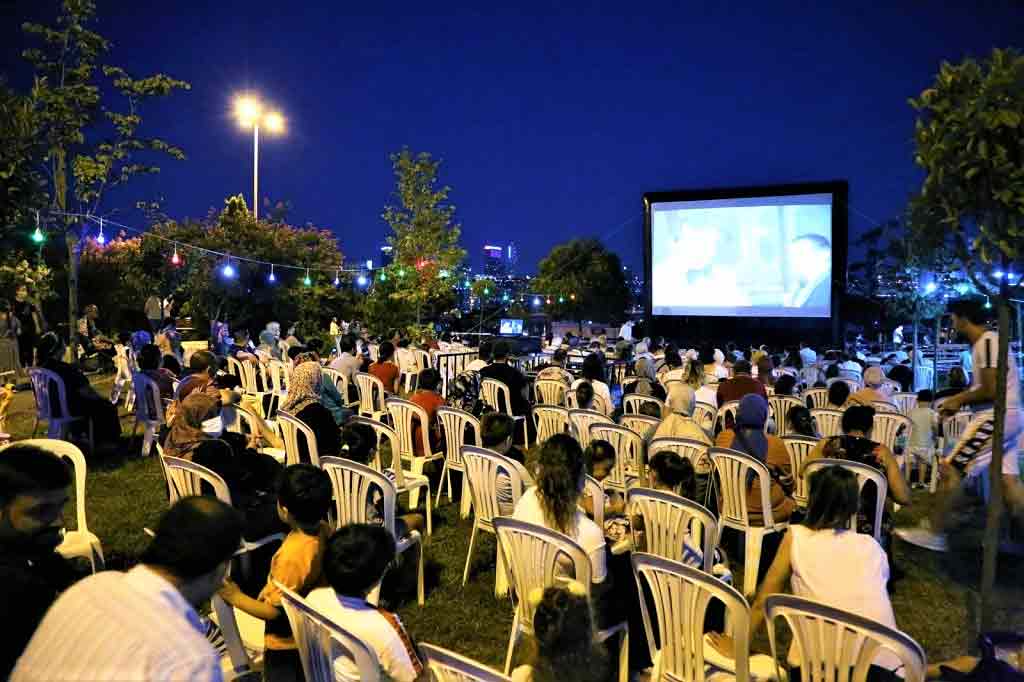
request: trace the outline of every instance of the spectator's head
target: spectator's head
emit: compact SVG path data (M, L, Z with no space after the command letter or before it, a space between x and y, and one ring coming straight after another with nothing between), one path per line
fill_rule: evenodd
M236 345L240 346L244 346L248 344L250 339L250 335L247 329L241 328L236 328L233 332L233 337Z
M306 348L310 351L319 354L323 347L323 340L315 337L308 340L306 344Z
M380 582L396 554L395 540L391 533L382 526L374 524L351 524L342 527L334 533L328 541L323 561L323 570L328 582L337 594L342 596L363 598Z
M924 389L917 393L917 404L921 406L928 406L932 403L934 398L932 391L928 389Z
M490 340L485 340L480 342L478 349L478 358L486 362L490 362L493 352L493 344Z
M49 360L60 360L64 353L64 345L59 336L53 332L47 332L38 340L37 349L40 364Z
M839 375L839 368L837 363L833 363L828 365L825 370L825 378L828 379L837 378Z
M88 304L84 309L84 316L90 320L94 320L98 318L99 314L98 307L94 304Z
M641 356L635 361L634 372L636 376L642 379L646 379L651 382L656 381L656 371L653 363L648 356Z
M409 338L405 337L399 339L397 343L397 347L403 349L407 349L410 344Z
M181 375L182 371L182 367L176 356L170 354L166 354L161 357L160 367L168 371L176 377Z
M984 327L989 318L989 314L979 300L963 298L950 302L947 308L951 315L952 325L957 333L968 338L972 338L969 334L970 330L978 331Z
M669 388L667 399L668 406L672 413L679 414L687 417L692 416L696 401L696 397L693 388L687 385L682 385L675 383Z
M671 451L662 451L655 454L650 460L649 464L651 475L651 486L655 489L669 490L689 499L694 499L696 495L696 475L691 462Z
M698 361L690 361L687 366L684 375L684 380L687 386L695 391L704 385L704 375L703 368Z
M192 374L205 374L212 377L218 371L218 362L216 356L211 352L207 350L201 350L192 354L189 360L189 367Z
M8 446L0 456L0 546L5 551L16 549L26 552L51 551L60 544L64 509L69 499L68 487L71 482L71 474L63 459L27 441Z
M873 421L875 414L875 410L872 406L854 405L844 411L841 422L841 427L844 434L853 435L860 435L866 438L870 437L873 425Z
M511 346L507 341L501 340L494 344L493 349L493 358L494 362L506 362L511 353Z
M699 362L703 365L711 365L715 363L714 348L710 345L703 345L699 350Z
M294 528L315 531L321 521L325 519L332 500L332 485L329 477L324 470L311 464L300 463L287 467L279 477L277 490L278 498L278 514L282 521Z
M511 448L514 431L514 421L512 417L503 413L492 411L484 414L481 419L481 440L483 447L505 454Z
M739 360L734 364L733 371L734 375L751 375L751 365L749 361L743 360Z
M222 586L230 561L238 549L242 536L244 521L241 512L211 496L194 496L180 499L163 516L157 526L155 536L140 558L140 562L159 571L174 582L183 596L195 607L204 603Z
M843 381L834 381L828 388L828 402L830 407L834 409L842 408L846 403L850 395L850 389L848 384Z
M766 354L763 354L757 359L756 366L758 370L758 379L763 383L767 385L771 383L774 370L774 364L770 356Z
M666 351L664 360L667 366L673 370L682 366L682 358L677 349L671 349Z
M763 430L768 417L768 403L761 395L751 393L742 397L737 408L736 415L736 429L742 429Z
M584 378L590 381L604 381L604 366L600 356L596 354L591 354L584 357L581 374Z
M267 323L266 328L265 326L266 331L270 332L272 339L276 341L281 335L281 329L280 322L272 321Z
M23 283L16 285L15 294L15 300L18 302L23 302L27 300L29 295L29 291L27 285Z
M305 353L306 349L302 347L297 345L293 345L288 348L287 353L288 358L294 362L297 357L301 354Z
M775 382L774 389L775 395L789 396L793 395L796 385L796 379L792 375L784 374Z
M584 453L585 458L590 475L599 481L603 480L608 477L614 468L615 458L615 451L612 445L608 441L599 439L593 439L590 443Z
M535 607L533 622L534 636L536 643L535 655L530 664L533 670L532 680L604 680L606 666L605 654L594 643L594 625L585 587L573 580L565 586L536 588L527 597Z
M807 515L803 523L809 528L816 530L832 529L841 530L848 528L850 519L857 513L859 504L859 493L855 473L838 466L827 466L813 473L809 478L809 498Z
M120 332L117 336L118 343L123 346L126 346L130 344L132 337L132 333L128 332ZM5 300L0 299L0 312L10 312L10 304ZM6 311L4 307L5 302L7 306Z
M426 368L419 373L417 386L419 390L429 391L433 392L437 390L441 383L441 377L438 370L431 368Z
M567 358L567 353L563 348L559 348L554 351L553 357L553 365L564 368Z
M351 422L344 426L341 433L341 455L344 457L360 464L370 465L377 450L378 441L374 428L365 423Z
M390 361L393 357L395 353L395 347L393 343L389 341L385 341L378 345L378 362Z
M809 437L817 437L815 425L809 409L804 406L793 406L788 411L786 417L789 430L793 435L799 435Z
M583 452L578 442L571 435L558 433L548 438L540 447L537 468L536 484L545 521L548 526L563 533L569 533L573 526L577 505L584 481L584 459Z
M350 354L351 355L355 353L355 339L352 335L346 334L340 338L338 344L341 352Z
M142 347L138 355L139 368L143 371L154 371L160 368L161 360L161 354L160 349L155 345L149 344Z
M875 389L880 387L884 381L885 377L880 366L872 366L865 369L863 373L863 379L865 386Z
M966 373L962 368L957 366L950 369L948 376L948 383L950 388L961 389L965 388L968 384Z
M575 390L578 409L591 409L594 398L594 392L593 385L588 381L585 380L580 382Z
M646 401L640 404L639 411L640 415L658 418L662 418L661 409L657 403Z

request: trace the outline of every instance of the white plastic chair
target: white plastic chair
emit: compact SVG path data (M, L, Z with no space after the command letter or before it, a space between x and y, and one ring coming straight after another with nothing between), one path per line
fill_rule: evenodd
M134 397L132 382L133 364L129 356L131 352L130 346L117 344L114 362L116 373L111 394L111 402L116 405L120 400L125 385L128 390L124 394L126 411L131 411Z
M535 403L539 405L566 406L566 396L568 392L568 386L561 381L557 380L551 380L539 379L534 382Z
M708 403L696 402L691 418L707 433L709 437L713 436L714 425L717 413L717 409Z
M789 456L790 466L793 475L794 487L791 497L799 508L806 509L808 501L808 490L806 484L806 480L802 474L807 459L819 441L814 438L796 435L790 435L782 438Z
M828 407L828 388L810 388L803 392L803 398L806 406L810 409L823 409Z
M319 463L331 479L335 504L336 527L357 523L370 523L369 510L372 493L378 488L382 497L383 527L394 536L397 552L402 553L415 546L419 546L418 559L417 596L420 607L424 605L424 556L421 537L418 531L412 530L406 537L398 537L396 533L396 507L397 489L387 476L371 468L340 457L323 457ZM376 603L379 584L369 602Z
M725 528L732 528L746 534L743 594L753 595L756 589L763 539L765 535L784 531L788 526L788 522L777 522L773 519L770 490L771 478L767 465L746 454L723 448L712 448L710 452L713 467L719 478L721 489L721 502L716 547L721 541L721 537ZM751 525L747 502L747 476L749 472L755 473L757 480L754 485L759 485L762 503L762 525Z
M471 506L471 497L465 473L465 467L461 455L462 446L467 444L465 433L468 428L471 432L470 445L481 446L481 429L480 420L470 413L451 407L439 407L436 414L444 439L444 464L434 506L439 506L443 487L447 484L449 502L453 500L451 477L452 471L461 471L460 518L468 518Z
M594 424L605 424L614 425L613 421L603 413L590 410L571 409L568 413L571 427L577 440L584 449L589 445L591 439L590 432L590 427Z
M832 378L826 381L827 387L831 387L832 384L838 381L846 383L850 389L850 393L853 393L859 390L862 386L859 378L854 378L851 376L846 377L842 376L842 370L840 371L841 376ZM851 372L848 369L847 372Z
M234 411L238 418L235 424L230 430L240 433L247 436L259 432L260 428L257 417L239 406L236 407ZM268 447L260 447L257 451L261 454L265 454L271 456L281 464L285 464L287 460L286 450L282 448ZM272 427L268 421L268 428L279 435L280 433L277 427L276 422Z
M290 386L290 370L287 364L280 360L271 359L268 364L268 371L270 375L271 390L279 395L286 395Z
M360 399L359 406L359 414L368 417L379 420L386 412L385 402L386 398L386 392L382 381L374 375L360 372L356 374L356 382Z
M239 680L253 674L260 667L264 652L265 636L265 622L227 604L217 593L211 597L212 612L209 619L216 623L220 630L228 656L226 660L221 658L221 666L225 680Z
M604 516L605 492L600 481L590 475L586 475L584 484L583 497L589 497L591 501L592 517L594 521L599 527L604 528Z
M522 425L525 447L530 448L529 431L524 416L517 416L512 413L510 388L499 380L484 378L481 383L481 398L484 403L496 411L500 412L512 417L516 423Z
M792 396L785 396L773 395L768 398L769 413L776 425L776 435L780 437L786 436L789 432L788 419L787 420L789 410L793 407L801 407L806 404L799 398Z
M917 404L917 394L910 392L898 392L892 395L892 399L899 413L908 416L911 410L915 408Z
M642 547L644 552L676 561L683 561L685 540L688 534L696 544L700 544L703 552L703 570L710 574L714 561L715 542L718 534L716 517L703 506L676 494L645 488L633 487L627 493L627 510L630 518L641 517L642 529L634 522L631 527L634 551Z
M809 489L809 480L811 475L817 471L826 467L833 466L841 467L854 473L858 484L858 494L861 494L866 483L870 481L874 483L877 491L873 529L873 535L876 541L881 542L881 532L884 509L887 492L887 480L885 474L866 464L839 459L821 458L806 463L803 472L804 483L805 489ZM857 518L855 514L850 521L850 530L856 530Z
M711 469L711 463L709 455L710 446L697 440L678 438L661 437L653 439L648 445L648 452L651 456L662 451L670 451L690 461L696 474L708 474Z
M82 557L88 559L93 573L104 569L105 563L101 542L95 534L90 531L87 525L85 499L86 492L87 464L82 451L75 445L66 441L47 438L45 439L29 439L15 442L0 447L0 457L5 450L15 445L38 448L60 458L70 460L73 468L76 523L75 530L70 531L64 530L63 539L55 550L66 558Z
M640 594L650 593L653 604L653 614L647 599L640 598L641 610L650 653L654 666L652 681L667 681L708 682L721 679L743 681L768 679L774 670L774 662L768 656L749 656L750 608L745 598L734 588L708 573L676 561L642 552L634 552L631 557L634 573ZM713 600L724 605L734 647L731 657L722 657L708 641L703 628L708 607ZM655 637L654 623L660 637ZM758 674L751 676L752 669Z
M165 421L163 405L158 384L148 376L140 372L135 372L132 377L133 390L135 397L135 421L132 431L133 439L140 424L144 428L141 452L142 457L148 456L157 437L160 427L164 425Z
M353 659L360 682L381 682L381 666L374 649L362 640L313 608L297 594L278 583L282 593L281 602L295 639L302 664L305 680L309 682L336 682L336 661L341 657Z
M647 480L645 457L645 442L641 437L628 428L613 424L598 424L590 425L590 440L604 440L610 443L615 452L615 463L607 478L602 482L604 488L611 488L624 493L633 481L630 479L638 479L643 485Z
M385 404L399 439L399 455L401 459L410 461L410 472L415 476L422 476L427 462L443 459L444 453L432 451L430 443L430 422L426 410L418 405L409 401L396 398L388 398ZM415 435L414 420L420 424L419 435L422 455L416 455L414 440ZM410 509L418 506L419 490L410 491ZM430 505L428 500L428 514Z
M969 424L972 418L972 413L965 411L961 411L949 417L942 420L942 425L943 453L946 453L959 439L963 432Z
M567 536L541 526L507 517L497 517L493 522L498 535L500 552L509 574L518 602L515 609L505 665L506 675L510 671L515 647L521 634L532 635L534 610L528 597L532 590L557 585L562 578L561 571L567 561L572 565L572 577L584 586L589 600L591 587L591 565L587 555L580 545ZM623 622L596 633L596 641L603 642L616 634L621 634L619 659L619 681L628 681L628 622Z
M727 417L731 416L734 424L739 405L739 401L729 401L719 406L716 415L714 426L714 430L716 433L727 429Z
M775 631L777 618L782 617L789 627L799 657L802 679L806 682L865 682L870 668L880 650L887 650L900 659L903 682L923 682L926 674L927 662L924 650L917 642L904 633L873 620L814 601L792 595L775 594L766 596L765 611L772 654L777 666L782 654L778 651Z
M812 418L816 425L818 434L823 438L838 436L842 434L841 424L843 411L839 410L819 408L810 410Z
M878 413L899 413L898 407L894 404L887 401L872 401L872 406L876 411Z
M907 417L894 412L876 412L873 422L872 435L873 439L887 446L894 453L898 436L902 432L908 443L910 442L912 427L912 421ZM909 453L904 453L905 460Z
M394 361L398 364L400 372L400 385L402 385L406 394L411 393L418 383L419 368L417 364L415 356L411 349L407 348L397 348L395 352Z
M320 461L316 438L312 429L296 417L280 410L277 415L276 424L285 446L285 465L290 466L302 462L299 438L303 439L307 449L309 462L314 466L319 466Z
M233 376L239 380L244 391L246 383L246 373L241 362L236 357L228 355L226 359L227 361L227 371L229 375Z
M652 403L657 406L661 415L665 415L665 406L664 402L652 396L634 394L626 395L623 399L623 410L624 414L641 414L640 407L645 403Z
M511 682L510 678L474 660L435 645L424 643L419 643L418 648L425 665L433 675L434 682Z
M87 417L72 417L68 407L66 388L62 379L55 372L42 368L28 368L36 406L36 418L32 433L34 437L42 420L48 423L47 436L52 439L67 440L71 425L83 420L87 426L89 450L94 449L93 421ZM51 385L56 387L57 396L56 403L57 411L51 399Z
M543 443L553 435L567 432L570 424L569 415L569 410L563 407L552 405L537 405L531 410L536 428L536 439L538 443Z
M642 438L646 438L648 433L653 433L652 429L656 430L662 421L656 417L638 414L623 414L619 421L620 425L630 429Z
M465 446L462 453L466 468L466 475L473 499L474 519L462 582L463 587L468 580L477 531L495 534L494 519L500 516L500 509L498 497L499 474L507 475L511 491L511 507L514 509L526 487L518 467L510 459L492 451L480 447ZM500 597L507 593L507 575L500 559L496 555L496 571L495 594Z

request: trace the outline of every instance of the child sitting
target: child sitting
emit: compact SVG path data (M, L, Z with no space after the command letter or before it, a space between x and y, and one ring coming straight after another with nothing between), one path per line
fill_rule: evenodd
M116 405L126 384L130 386L132 382L132 374L133 368L131 358L132 353L131 342L131 334L121 332L114 347L115 357L114 361L116 373L110 398L111 402Z
M914 484L914 488L922 488L926 487L925 481L928 464L936 465L936 437L939 418L937 413L932 407L933 395L932 391L926 389L918 392L916 406L910 411L908 415L912 422L911 437L909 445L909 451L912 459L908 464L908 471L913 460L917 460L918 468L918 482Z
M381 678L398 682L414 682L423 672L423 666L404 627L396 615L371 604L365 599L381 581L395 557L396 550L394 538L379 525L353 524L341 528L329 539L324 560L324 572L329 586L316 589L309 594L307 601L310 606L344 627L373 650L384 674ZM355 682L361 679L352 659L341 657L334 662L336 679Z
M513 444L514 426L515 422L512 417L506 414L492 411L484 414L481 419L481 439L483 447L509 458L519 474L525 490L534 482L525 465L525 454ZM509 475L499 469L496 485L496 495L500 515L512 515L514 507L513 493Z
M613 471L615 464L615 450L608 441L596 439L591 441L584 453L590 475L600 483L605 481ZM625 509L624 501L621 495L614 492L610 493L606 492L603 500L605 517L623 513ZM590 517L594 515L592 498L585 494L581 499L581 503L584 510ZM608 521L606 521L606 532L608 529Z
M303 673L297 646L281 604L281 592L276 583L281 584L303 597L322 582L322 559L331 528L325 521L332 498L331 482L326 472L310 464L295 464L284 470L278 488L278 513L281 519L291 529L272 559L266 584L256 600L244 594L232 580L227 579L218 593L227 603L256 618L265 621L264 679L270 681L303 679Z

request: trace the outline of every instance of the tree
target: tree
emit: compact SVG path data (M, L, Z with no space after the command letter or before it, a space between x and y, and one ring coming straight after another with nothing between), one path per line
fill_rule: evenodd
M624 319L630 296L618 255L609 251L596 239L578 239L554 247L540 263L534 287L552 300L545 310L553 317L567 317L577 322L582 334L582 319L594 319L609 323L616 323Z
M992 589L995 578L1000 518L1003 508L1001 473L1005 427L1009 307L1012 290L1006 274L1020 260L1024 234L1024 68L1024 56L1014 49L996 49L983 64L969 58L956 65L942 63L934 84L909 103L920 113L915 126L916 161L926 172L920 195L913 204L919 219L912 221L913 237L925 249L948 247L978 290L992 299L998 311L999 347L992 456L989 468L991 495L986 522L981 593L981 631L991 629L993 616Z
M54 27L25 23L22 30L42 41L42 46L24 51L23 57L34 66L35 76L30 99L38 134L46 149L45 159L51 206L61 214L70 211L69 194L77 201L77 213L96 214L106 191L128 182L137 175L157 173L160 168L145 160L145 151L174 159L185 159L182 150L160 139L140 137L141 108L148 100L167 96L176 90L190 88L189 84L161 74L136 79L122 68L99 63L111 47L107 40L89 28L95 21L95 3L91 0L64 0ZM77 343L78 271L83 237L88 223L62 216L67 250L69 335L72 347ZM110 88L123 103L123 109L117 110L97 82L97 69L108 79ZM106 132L97 125L103 122L110 124Z
M438 185L438 173L441 163L425 152L415 154L405 147L400 153L390 155L397 186L393 196L396 202L386 205L382 216L394 233L387 239L392 248L393 263L387 271L400 279L401 284L373 288L368 298L368 311L378 310L389 305L402 307L396 313L400 316L414 310L417 324L421 321L425 308L432 308L450 298L454 271L464 258L466 252L459 246L460 228L454 221L455 208L448 200L451 187ZM368 314L366 319L373 325L372 315Z
M0 249L14 262L18 262L17 252L25 253L29 246L27 225L34 225L34 213L46 205L45 181L39 169L45 150L38 137L37 123L30 99L13 92L0 78Z

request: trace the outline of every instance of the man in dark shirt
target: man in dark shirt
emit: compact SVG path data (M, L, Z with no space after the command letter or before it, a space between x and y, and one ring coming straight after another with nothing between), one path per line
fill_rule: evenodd
M483 379L493 379L501 382L508 386L510 393L512 413L517 416L529 414L529 404L527 398L527 380L519 370L507 364L511 349L508 341L498 341L493 348L492 364L480 370L480 374ZM491 406L497 408L503 406Z
M763 384L751 377L751 366L749 361L742 360L735 363L733 370L733 377L719 384L717 392L717 403L720 408L726 402L739 400L744 396L751 393L755 393L767 399L767 395Z
M914 374L909 359L902 363L895 365L889 371L887 377L892 380L898 382L901 386L901 392L908 392L912 390L912 386L914 382Z
M62 591L73 583L76 577L69 563L54 550L60 542L64 508L69 499L68 488L72 478L63 460L33 445L16 444L6 449L0 457L0 612L7 614L4 636L0 640L0 679L7 679L15 664L47 610Z

